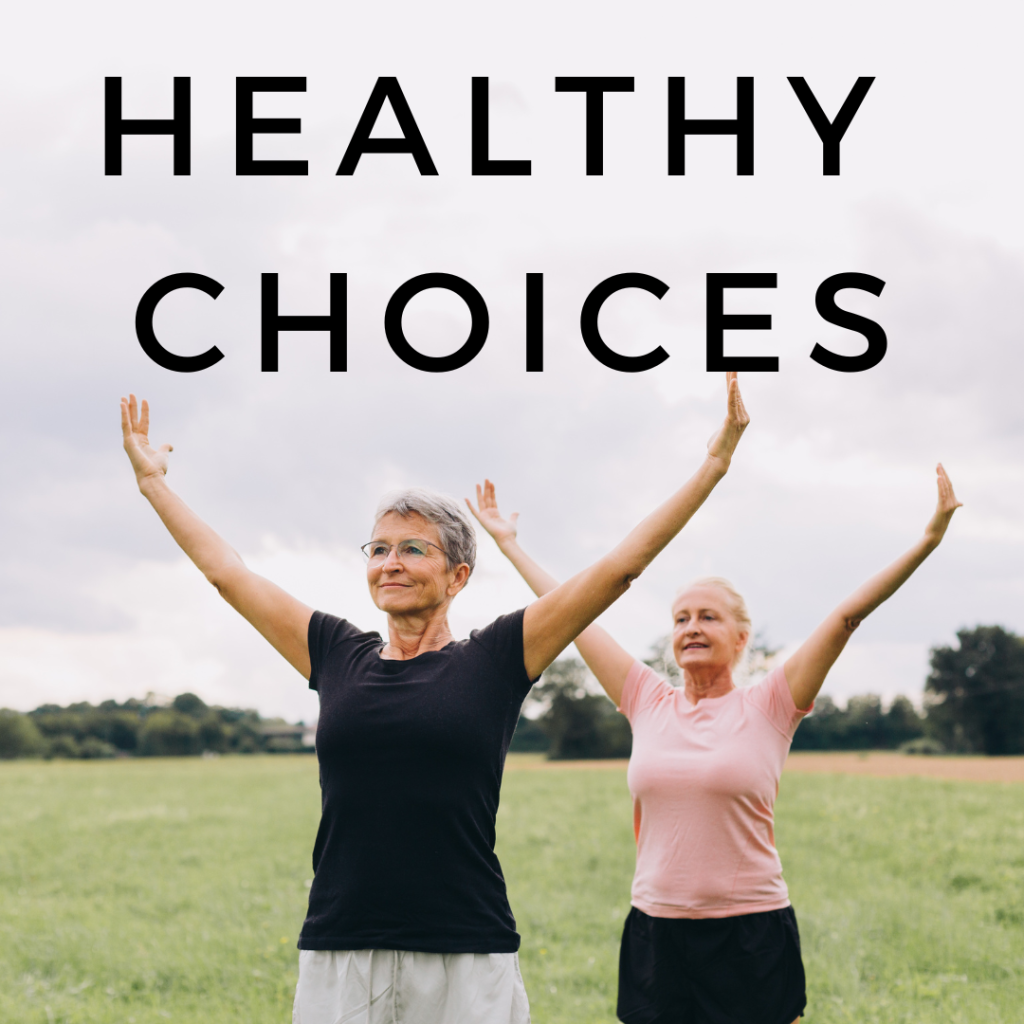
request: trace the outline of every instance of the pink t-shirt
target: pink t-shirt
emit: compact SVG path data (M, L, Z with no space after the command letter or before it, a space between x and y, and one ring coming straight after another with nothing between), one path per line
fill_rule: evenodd
M690 704L682 688L673 687L643 664L635 662L626 680L620 707L632 726L633 744L627 779L634 803L637 861L632 890L632 904L650 916L664 918L717 918L778 909L790 904L774 839L773 810L780 777L795 729L806 713L797 709L781 667L753 686Z

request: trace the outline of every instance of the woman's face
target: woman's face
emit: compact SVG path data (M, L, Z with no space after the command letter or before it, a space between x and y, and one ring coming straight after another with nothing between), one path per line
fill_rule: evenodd
M394 513L387 513L376 525L371 539L383 549L391 548L383 562L371 558L367 565L367 579L371 596L377 607L388 614L401 615L428 611L448 602L462 589L469 575L468 566L462 565L449 571L437 527L416 513L404 517ZM421 556L399 554L399 544L409 540L427 541L426 553Z
M692 588L679 595L673 606L674 623L672 637L672 649L677 664L682 668L731 667L747 640L747 632L741 630L729 608L726 594L714 586Z

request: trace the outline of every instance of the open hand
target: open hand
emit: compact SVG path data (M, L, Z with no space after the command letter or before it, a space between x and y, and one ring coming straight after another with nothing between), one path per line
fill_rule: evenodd
M497 505L494 484L486 478L483 487L476 485L477 509L469 499L465 499L470 511L480 524L494 539L499 544L516 539L516 523L520 513L512 513L507 520L501 516Z
M745 409L740 391L736 371L727 372L727 414L721 429L708 441L708 453L712 458L719 459L728 464L743 433L750 421L749 415Z
M121 417L124 448L131 462L140 487L145 479L161 477L167 473L169 453L174 449L169 443L156 448L151 445L148 437L149 423L149 409L147 400L142 400L140 413L135 395L131 394L128 399L121 397Z
M953 514L963 503L956 498L951 482L943 466L940 462L936 468L937 477L938 497L936 510L925 531L925 536L936 545L942 540Z

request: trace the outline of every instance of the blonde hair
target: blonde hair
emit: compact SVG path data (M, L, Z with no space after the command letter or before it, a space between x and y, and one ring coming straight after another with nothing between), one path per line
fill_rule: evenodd
M677 591L676 598L690 590L700 587L713 587L721 591L726 597L727 607L742 633L746 633L748 643L752 632L752 623L746 603L743 597L730 581L722 577L712 576L697 578ZM733 667L737 666L742 660L746 651L746 642L743 648L739 651L733 661Z

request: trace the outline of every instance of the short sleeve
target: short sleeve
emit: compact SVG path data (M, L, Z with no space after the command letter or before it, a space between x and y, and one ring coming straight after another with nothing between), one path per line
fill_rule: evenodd
M648 666L635 660L625 680L618 710L632 723L646 709L675 692L674 688Z
M778 731L791 740L800 722L813 708L813 703L807 710L801 710L796 707L783 667L779 667L771 672L761 681L748 689L747 694L748 701L760 710Z
M495 621L480 629L471 631L470 641L481 645L502 667L511 684L514 694L521 699L525 697L534 682L527 676L524 660L524 644L523 625L525 609L520 609L514 612L500 616Z
M321 611L315 611L310 620L307 637L311 668L309 689L319 690L319 677L321 669L331 650L339 644L349 640L360 639L378 635L363 633L349 621Z

